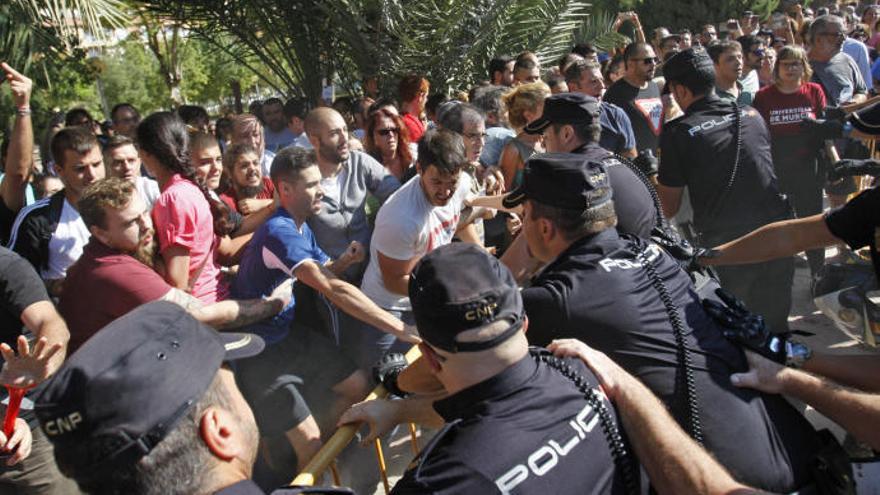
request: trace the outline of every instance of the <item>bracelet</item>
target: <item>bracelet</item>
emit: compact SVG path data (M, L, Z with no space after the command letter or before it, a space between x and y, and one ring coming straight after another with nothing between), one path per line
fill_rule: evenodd
M16 110L17 115L20 116L24 116L31 115L31 110L29 106L25 106L27 107L18 107Z

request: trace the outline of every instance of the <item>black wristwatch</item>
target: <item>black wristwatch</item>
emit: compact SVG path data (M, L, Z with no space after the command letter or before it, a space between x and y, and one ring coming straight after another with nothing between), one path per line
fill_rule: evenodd
M791 341L787 341L785 344L785 357L786 355L785 365L789 367L797 369L802 368L805 362L812 357L812 351L809 346L799 342Z

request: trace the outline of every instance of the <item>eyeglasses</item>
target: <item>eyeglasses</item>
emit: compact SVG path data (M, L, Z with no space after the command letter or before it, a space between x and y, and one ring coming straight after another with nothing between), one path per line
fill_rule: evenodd
M487 136L487 133L483 132L485 133L469 133L463 134L464 137L471 140L485 140Z
M399 129L395 127L396 128L389 128L377 129L377 132L382 136L389 136L393 134L395 134L395 135L399 133Z
M766 54L766 51L763 49L757 49L751 52L755 56L763 58Z
M643 64L648 65L656 65L659 61L660 60L656 57L645 57L647 58L637 59L631 59L636 62L641 61Z

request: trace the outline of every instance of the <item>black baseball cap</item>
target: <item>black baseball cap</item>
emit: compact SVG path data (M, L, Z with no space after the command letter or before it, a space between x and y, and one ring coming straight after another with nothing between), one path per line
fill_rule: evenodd
M500 344L521 330L524 319L524 308L519 290L512 274L499 260L476 245L461 242L440 247L421 258L410 275L408 291L420 337L431 346L450 352L474 352L490 349ZM502 333L486 341L460 342L456 337L460 333L492 323L501 320L510 321L510 326Z
M36 398L35 411L43 430L58 450L98 436L118 440L118 448L94 462L76 468L77 476L134 463L153 449L202 396L214 379L223 362L254 356L264 349L264 341L256 335L239 333L220 333L197 321L180 306L171 302L155 301L141 306L103 328L74 353L45 385Z
M559 93L545 98L542 116L529 124L523 130L528 134L541 134L550 124L576 124L581 123L588 124L599 119L600 111L600 103L596 98L579 93Z
M503 198L503 207L512 208L521 204L528 198L546 205L569 210L582 210L599 206L612 199L612 192L605 167L602 163L587 159L584 155L568 153L546 153L534 155L527 160L521 185Z
M880 135L880 103L875 103L851 114L848 120L856 129L866 134L875 135Z
M715 70L712 60L704 48L700 47L692 47L678 52L664 62L663 69L663 75L667 83L672 82L680 83L685 82L693 78L700 78L697 80L703 80L710 77L715 81Z

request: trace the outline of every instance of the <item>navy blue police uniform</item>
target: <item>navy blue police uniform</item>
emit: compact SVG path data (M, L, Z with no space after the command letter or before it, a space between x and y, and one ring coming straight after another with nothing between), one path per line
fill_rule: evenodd
M391 493L502 493L605 494L642 493L641 472L622 439L613 406L598 388L598 380L580 360L554 358L545 351L535 351L526 354L497 374L434 403L434 408L447 424L422 451ZM521 296L511 273L496 259L480 248L466 243L456 243L433 251L420 260L410 278L409 293L420 335L429 347L452 353L489 350L520 333L524 322ZM461 342L456 339L457 333L501 321L510 323L506 330L489 340ZM574 374L583 378L580 384L574 383Z
M694 415L705 446L739 481L770 491L790 492L811 483L809 465L819 445L815 431L803 417L780 396L734 387L728 376L748 369L743 352L727 340L704 309L690 277L669 254L654 244L631 236L621 236L611 228L576 240L550 264L521 292L529 321L528 338L531 345L545 345L558 338L575 338L609 355L627 371L640 379L663 401L683 428L695 435ZM573 182L570 170L585 166L574 158L544 156L530 159L521 189L510 194L559 208L577 209L578 195L567 201L568 189L554 186L562 181ZM680 336L690 358L683 363L675 329L670 319L670 306L681 319ZM599 177L605 172L601 164L591 162L585 167ZM692 390L685 385L686 374L693 382ZM584 178L584 189L594 187Z
M697 242L701 247L713 247L736 238L766 224L792 217L791 209L785 197L780 193L773 168L769 132L761 115L752 107L739 107L711 93L688 106L683 116L665 124L660 141L661 152L658 180L664 186L688 189L694 214L694 224L699 234ZM736 295L757 313L762 314L775 332L787 331L787 317L790 310L794 265L791 257L762 263L717 268L723 287ZM705 51L689 49L673 56L663 68L669 84L685 81L703 72L714 78L714 67Z

